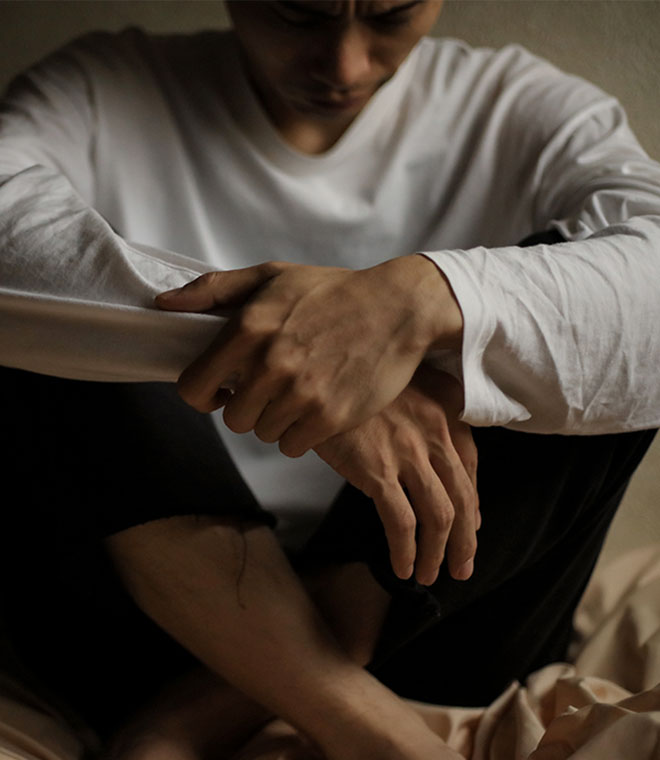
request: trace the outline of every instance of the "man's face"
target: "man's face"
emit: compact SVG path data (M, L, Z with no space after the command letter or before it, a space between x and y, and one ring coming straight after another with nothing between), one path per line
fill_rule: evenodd
M352 120L381 85L391 78L416 43L430 30L438 15L443 0L306 0L250 2L236 0L227 4L237 37L243 51L251 79L266 108L274 118L302 118L312 121L341 123Z

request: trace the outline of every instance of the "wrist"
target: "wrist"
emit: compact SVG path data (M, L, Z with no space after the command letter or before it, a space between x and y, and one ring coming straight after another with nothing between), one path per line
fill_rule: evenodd
M421 253L415 253L393 260L406 270L405 279L411 301L414 305L417 319L416 329L425 343L425 353L432 350L449 349L460 352L463 338L463 316L459 305L447 277L433 260Z

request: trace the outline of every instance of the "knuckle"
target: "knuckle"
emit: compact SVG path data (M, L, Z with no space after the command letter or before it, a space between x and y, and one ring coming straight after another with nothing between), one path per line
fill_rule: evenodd
M270 332L266 317L264 310L259 304L252 304L243 308L237 317L237 324L239 332L248 340L258 340L266 337Z
M277 441L277 434L272 430L271 430L257 426L254 430L256 437L260 440L265 443L273 443Z
M315 428L318 432L318 435L325 440L341 432L343 428L340 420L322 403L318 399L314 399L308 406L308 412L315 421Z
M462 485L458 485L456 491L454 498L455 509L463 513L465 512L474 511L477 505L477 497L476 492L470 484L466 484Z
M290 391L299 397L304 398L306 389L300 380L301 364L302 363L300 350L290 344L290 342L278 336L273 336L273 339L263 353L263 362L265 369L276 374L290 383Z
M414 429L406 426L402 426L395 432L395 445L398 451L403 452L412 453L416 455L420 453L420 444L419 437Z
M454 521L455 513L453 507L447 504L437 508L431 512L428 521L425 521L425 527L429 528L434 531L440 533L448 531Z
M387 505L389 501L388 497L396 483L397 479L395 468L388 462L381 462L378 473L373 473L369 483L368 496L373 500L381 504Z
M462 556L469 558L476 554L477 546L477 540L474 532L471 532L462 536L457 541L452 535L452 542L455 547L455 551Z
M453 561L461 564L466 562L473 558L476 554L477 546L476 542L466 542L460 544L460 546L451 548L450 555Z
M193 288L202 288L204 289L213 287L219 278L221 273L217 271L211 271L213 272L208 272L201 275L187 285L186 287Z
M286 267L286 262L283 262L275 260L271 260L258 265L259 273L265 277L272 278L282 273Z
M232 432L240 434L249 432L251 427L240 411L230 404L225 406L223 413L223 420L225 424Z
M401 510L393 519L393 532L400 537L406 537L414 534L417 523L416 519L412 511L407 510L405 511Z
M282 454L290 458L297 458L303 455L307 450L307 448L303 446L299 440L290 438L282 438L279 443L279 449Z
M470 434L464 442L460 450L460 455L463 462L464 466L468 471L472 470L476 471L478 462L478 450L471 434Z
M291 367L291 394L300 408L305 410L309 415L313 416L315 427L325 430L333 427L334 416L328 407L323 394L317 383L307 377L303 377L297 372L295 367Z
M474 475L477 471L478 463L478 458L475 451L474 455L469 455L465 456L464 463L465 468L470 475Z
M185 375L182 375L177 382L177 391L181 399L188 405L201 412L209 411L207 408L207 404L201 395L196 389L193 384L189 381Z

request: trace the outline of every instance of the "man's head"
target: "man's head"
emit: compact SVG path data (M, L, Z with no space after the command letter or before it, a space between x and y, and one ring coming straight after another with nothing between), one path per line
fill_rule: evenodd
M236 0L227 4L236 34L244 54L250 77L267 110L276 123L282 119L299 117L311 121L349 124L378 88L393 76L399 66L421 37L430 30L438 15L443 0L306 0L251 2Z

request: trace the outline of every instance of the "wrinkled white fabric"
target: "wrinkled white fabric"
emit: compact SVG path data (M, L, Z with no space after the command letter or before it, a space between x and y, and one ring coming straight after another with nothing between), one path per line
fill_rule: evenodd
M359 268L422 250L448 275L466 320L462 356L436 360L462 374L466 395L465 420L476 425L502 425L540 432L595 433L639 429L660 424L660 332L654 327L660 320L660 169L639 147L617 102L583 80L565 75L516 45L499 51L473 49L455 40L423 40L330 151L320 156L304 156L283 143L264 114L243 75L230 34L212 32L193 36L153 37L133 29L118 35L92 34L63 49L14 83L0 112L0 363L39 372L92 380L174 380L190 359L209 343L223 322L212 315L163 314L152 308L153 295L211 269L245 266L271 259ZM284 509L326 500L339 481L311 455L294 464L252 437L223 434L239 467L266 506ZM554 226L572 241L558 246L521 249L513 245L529 234Z

